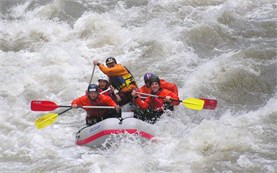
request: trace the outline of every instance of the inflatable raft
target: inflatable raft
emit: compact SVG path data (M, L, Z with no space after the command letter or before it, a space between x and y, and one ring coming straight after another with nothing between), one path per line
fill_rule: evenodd
M76 137L76 144L81 145L98 148L101 147L106 147L110 145L114 142L118 141L119 138L128 135L133 135L142 142L154 140L154 133L155 131L153 125L138 119L133 118L133 112L122 112L122 118L109 118L102 121L91 126L87 126L82 128L77 132Z

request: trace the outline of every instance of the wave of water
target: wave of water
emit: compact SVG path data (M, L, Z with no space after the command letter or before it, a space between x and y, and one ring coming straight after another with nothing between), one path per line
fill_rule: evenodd
M276 172L277 109L276 32L276 2L272 0L223 0L121 1L60 0L44 1L29 0L21 1L1 0L0 5L0 65L1 81L0 92L0 135L1 139L0 150L0 168L4 172L154 172ZM60 104L68 104L75 98L83 94L91 77L92 61L97 59L103 62L109 56L113 56L131 70L139 85L143 84L142 76L147 72L153 72L161 77L178 85L181 99L192 97L213 98L218 100L218 106L216 110L191 111L180 105L171 116L165 116L154 126L158 131L158 142L143 146L131 141L106 150L97 150L75 145L75 134L78 128L84 124L85 113L81 110L73 110L60 116L53 125L41 130L35 128L34 121L44 114L30 111L30 101L36 99L51 100ZM96 70L92 81L97 82L96 78L100 71Z

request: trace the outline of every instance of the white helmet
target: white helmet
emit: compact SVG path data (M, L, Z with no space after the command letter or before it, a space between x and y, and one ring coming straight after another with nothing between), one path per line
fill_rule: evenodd
M102 75L98 78L98 82L100 80L104 80L108 82L109 82L109 79L107 75L104 74Z

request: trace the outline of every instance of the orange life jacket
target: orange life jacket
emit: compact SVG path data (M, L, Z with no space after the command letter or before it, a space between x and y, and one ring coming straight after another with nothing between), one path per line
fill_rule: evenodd
M108 76L110 81L111 85L119 91L125 93L123 92L127 92L133 89L137 89L138 88L136 83L135 80L135 79L128 69L124 66L120 64L115 64L115 66L110 68L106 67L102 64L100 64L99 67L102 72Z

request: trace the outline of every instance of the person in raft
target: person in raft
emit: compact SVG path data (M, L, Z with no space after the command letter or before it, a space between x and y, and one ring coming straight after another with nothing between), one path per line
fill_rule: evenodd
M178 101L172 101L175 100L179 100L179 97L171 91L161 88L161 82L158 76L154 76L150 78L149 82L151 90L151 95L154 95L152 96L147 96L146 100L145 101L141 99L138 95L137 91L134 90L132 93L133 99L134 97L134 103L138 104L139 109L134 111L135 117L147 122L154 124L164 112L165 110L169 110L173 111L175 106L179 105L181 103Z
M151 94L150 79L150 78L156 76L152 73L145 73L144 78L145 85L141 86L137 92L148 93L146 94ZM162 79L160 79L160 87L164 89L166 89L173 92L174 94L178 96L178 89L176 85L172 83L166 81Z
M101 93L105 95L110 96L117 104L117 98L114 92L114 90L113 85L112 87L109 83L109 79L107 75L103 74L99 76L98 81L99 93Z
M131 92L136 89L138 89L135 79L131 73L126 67L121 64L118 64L115 58L114 57L110 57L106 59L106 66L105 66L98 61L96 60L93 61L93 64L98 66L101 71L109 77L110 83L114 88L118 90L118 93L116 93L117 100L119 105L122 106L132 101L132 97Z
M101 94L99 94L98 86L95 84L90 84L86 92L86 95L80 97L74 100L73 100L71 104L73 108L77 108L79 106L112 106L116 109L95 108L84 108L84 111L85 109L87 113L86 120L86 124L89 126L99 122L107 118L114 117L118 117L120 112L120 107L108 96Z

